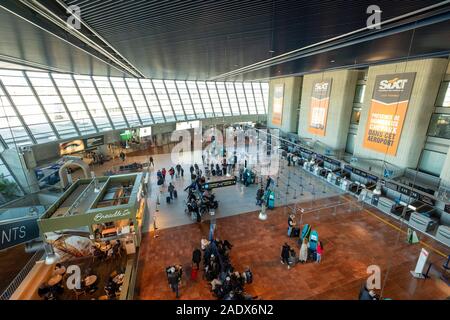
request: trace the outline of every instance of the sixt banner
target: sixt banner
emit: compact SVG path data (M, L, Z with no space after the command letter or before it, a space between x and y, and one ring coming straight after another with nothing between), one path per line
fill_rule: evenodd
M30 241L39 237L39 229L36 221L36 217L32 218L18 221L12 221L10 222L6 221L0 224L0 251L14 246L23 243Z
M331 90L332 78L319 81L315 81L313 84L313 88L312 92L310 109L309 126L308 131L311 133L316 135L325 136L326 127L329 104Z
M375 85L364 136L363 147L378 152L394 156L396 155L403 125L405 118L415 78L415 73L396 73L398 74L380 75L376 77Z

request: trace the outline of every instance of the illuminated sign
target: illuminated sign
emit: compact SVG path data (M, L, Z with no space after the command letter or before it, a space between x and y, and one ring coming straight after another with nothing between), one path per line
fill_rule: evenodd
M85 146L83 140L79 139L75 140L74 140L62 143L59 144L60 154L61 156L81 152L85 150Z

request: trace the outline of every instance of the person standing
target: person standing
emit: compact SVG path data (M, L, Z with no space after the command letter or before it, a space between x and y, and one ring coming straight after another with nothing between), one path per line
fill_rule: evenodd
M176 176L177 178L180 177L181 171L181 166L182 165L178 164L176 166L177 175Z
M304 263L307 261L308 255L308 243L306 237L303 240L300 250L299 255L299 262Z
M165 181L166 173L167 173L165 168L162 168L161 172L164 183Z
M181 166L180 173L181 171L181 177L184 177L184 170Z
M265 191L266 189L266 192L269 188L272 182L272 180L270 176L268 176L267 179Z
M169 173L171 177L171 180L173 180L175 172L174 168L172 166L169 170Z
M150 157L149 160L151 166L154 167L154 162L153 157Z
M295 219L295 217L292 213L290 216L289 214L288 223L288 233L287 233L289 237L291 237L292 231L296 224Z
M174 267L172 267L168 275L168 281L172 290L172 291L176 293L176 297L178 300L179 296L179 276Z
M200 249L197 248L193 251L192 260L193 265L196 265L198 271L201 260L201 253Z
M173 183L169 183L168 189L169 195L171 200L173 200L173 196L175 189L175 187L171 184Z
M290 246L286 243L285 243L282 248L281 255L281 263L284 264L288 264L288 269L289 267L289 262L290 250Z
M317 246L316 257L316 262L319 263L321 262L321 257L323 253L323 245L321 241L319 241Z
M256 197L256 205L261 206L263 201L264 194L264 190L262 186L258 189Z

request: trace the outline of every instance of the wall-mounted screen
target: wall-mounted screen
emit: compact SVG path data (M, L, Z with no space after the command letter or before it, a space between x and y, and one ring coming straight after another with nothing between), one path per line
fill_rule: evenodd
M139 137L147 137L152 135L152 127L150 126L147 127L139 128Z
M84 139L83 140L85 147L85 149L91 149L104 144L104 137L103 135L101 136L97 136Z

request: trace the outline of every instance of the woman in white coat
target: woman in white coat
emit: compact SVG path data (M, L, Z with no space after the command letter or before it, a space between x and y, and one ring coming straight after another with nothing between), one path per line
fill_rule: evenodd
M306 236L303 240L300 250L299 255L299 262L304 263L307 261L308 253L308 242L306 238Z

